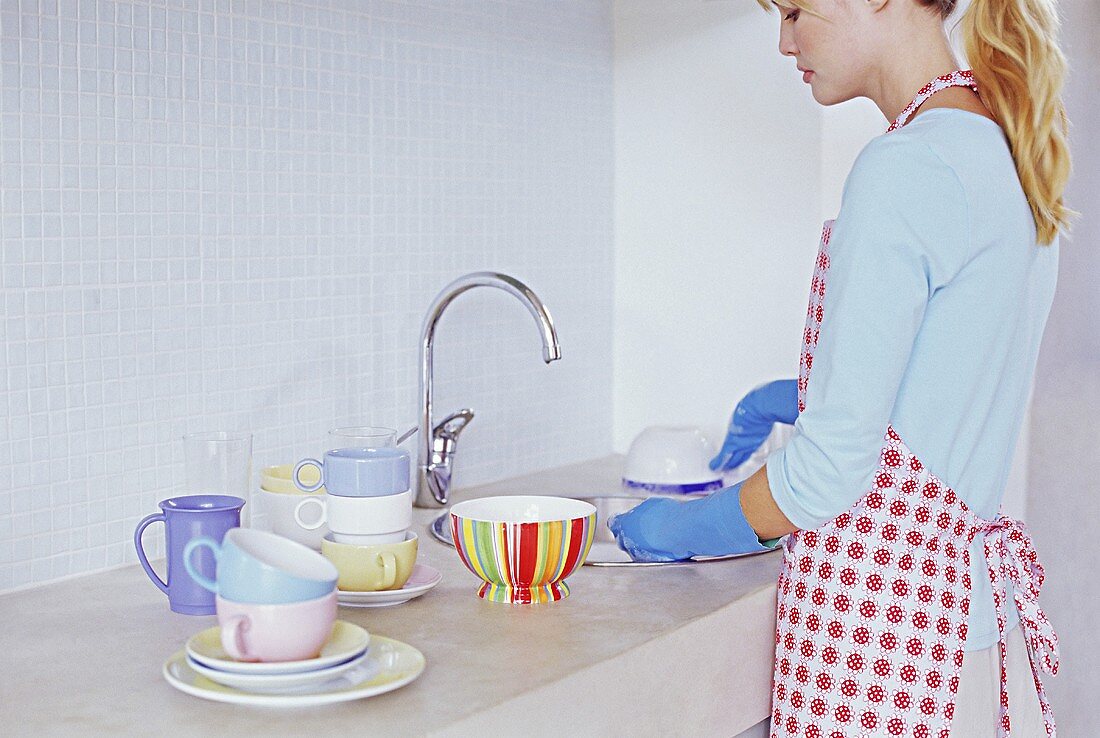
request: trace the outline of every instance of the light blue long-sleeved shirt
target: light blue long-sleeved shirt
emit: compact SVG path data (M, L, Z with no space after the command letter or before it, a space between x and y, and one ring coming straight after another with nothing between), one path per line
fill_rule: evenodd
M859 155L845 183L841 209L832 231L823 318L804 410L789 444L768 457L767 476L776 505L799 528L814 529L848 509L870 488L886 427L889 423L924 464L983 518L995 518L1002 499L1055 286L1059 244L1038 246L1033 217L1019 182L1006 138L996 122L958 109L934 108L917 115L905 127L873 139ZM997 627L981 539L971 549L973 592L966 651L985 648L997 641ZM1018 619L1010 604L1009 626Z

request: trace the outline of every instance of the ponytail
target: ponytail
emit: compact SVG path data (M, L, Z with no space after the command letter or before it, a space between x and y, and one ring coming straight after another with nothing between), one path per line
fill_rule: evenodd
M1005 131L1020 181L1034 217L1038 244L1049 245L1074 213L1064 206L1063 195L1071 168L1068 140L1068 121L1061 94L1068 64L1056 41L1060 23L1053 0L973 0L961 19L966 53L981 99Z

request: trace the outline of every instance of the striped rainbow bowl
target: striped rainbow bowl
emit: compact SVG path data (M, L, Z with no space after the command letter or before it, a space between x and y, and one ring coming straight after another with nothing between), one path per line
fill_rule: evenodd
M495 602L533 604L560 600L569 595L569 589L563 580L582 565L592 545L596 522L596 508L589 503L574 499L548 496L498 496L470 500L453 505L450 516L453 538L457 552L467 568L484 581L478 591L479 597Z

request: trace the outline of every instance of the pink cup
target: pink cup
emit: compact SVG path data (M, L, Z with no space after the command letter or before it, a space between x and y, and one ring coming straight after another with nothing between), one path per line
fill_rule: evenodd
M221 627L221 639L223 647L230 656L240 661L284 662L316 658L331 635L336 618L337 608L336 591L323 597L291 603L275 604L241 603L216 597L217 618Z

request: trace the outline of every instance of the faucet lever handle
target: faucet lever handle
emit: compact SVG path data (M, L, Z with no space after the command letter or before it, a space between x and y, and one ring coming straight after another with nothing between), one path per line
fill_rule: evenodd
M438 438L444 438L451 441L455 441L465 427L474 417L473 409L465 408L449 415L436 425L433 431L433 435Z
M457 446L457 437L474 416L473 410L467 408L456 412L443 419L432 431L432 451L429 464L425 467L427 484L435 500L440 504L447 504L452 471L451 467L453 455Z

